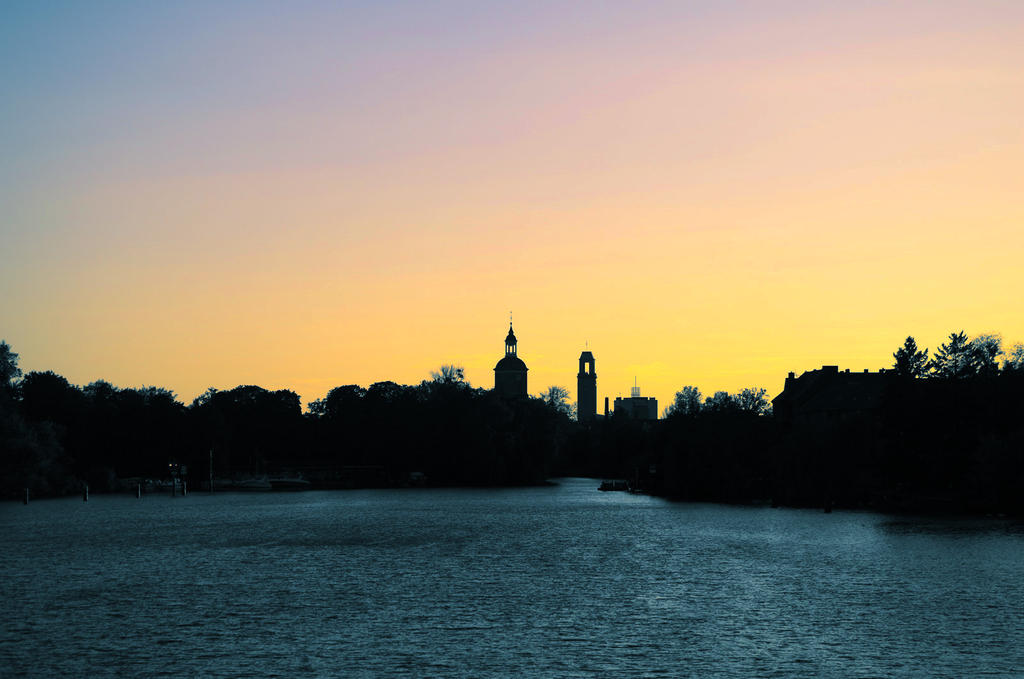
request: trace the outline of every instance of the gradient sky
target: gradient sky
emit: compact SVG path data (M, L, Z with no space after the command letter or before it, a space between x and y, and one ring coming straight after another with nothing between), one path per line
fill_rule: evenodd
M634 379L664 407L681 386L695 384L705 393L761 386L778 394L786 373L832 364L855 369L886 367L908 333L932 349L952 331L1001 332L1007 344L1024 339L1024 2L1000 2L553 2L216 2L4 2L0 14L0 334L20 355L23 370L54 370L78 385L103 378L119 386L165 385L187 402L207 388L249 384L297 390L305 404L337 385L385 380L416 384L442 363L462 364L472 385L491 387L511 310L533 393L557 383L575 392L576 361L587 341L597 359L598 397L627 395Z

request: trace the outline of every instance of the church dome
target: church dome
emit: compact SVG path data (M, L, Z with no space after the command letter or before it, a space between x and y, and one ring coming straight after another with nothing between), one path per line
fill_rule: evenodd
M494 369L496 371L519 371L526 372L528 369L525 363L515 355L509 354L498 361Z
M515 399L527 397L527 365L517 356L517 341L510 322L509 331L505 341L505 356L497 362L494 369L495 379L495 392L502 397Z

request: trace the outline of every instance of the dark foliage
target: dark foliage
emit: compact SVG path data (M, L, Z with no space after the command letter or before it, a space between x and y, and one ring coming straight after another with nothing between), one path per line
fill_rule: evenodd
M461 379L461 372L444 371L415 387L386 382L376 383L365 390L355 385L334 388L323 401L313 403L307 417L313 453L306 470L307 475L322 475L324 483L340 486L364 485L369 482L398 485L422 478L433 484L482 485L524 484L544 481L558 461L571 421L554 405L535 398L506 400L487 390L473 389Z
M211 474L225 480L278 475L302 475L319 487L393 486L414 483L441 485L499 485L540 483L561 465L564 445L573 426L562 403L533 398L508 400L466 384L461 367L445 366L432 379L414 387L379 381L367 389L354 385L336 387L302 414L298 395L288 390L270 391L250 384L225 391L210 389L185 408L170 391L158 388L120 389L101 379L80 389L53 372L33 372L18 381L17 355L3 344L3 380L0 384L0 492L6 497L20 497L27 486L35 496L66 494L88 484L93 491L114 490L119 479L169 480L171 464L185 466L194 488L204 487Z
M914 379L925 356L909 338L903 349L902 378L886 379L881 399L851 410L809 410L799 418L790 409L773 416L763 389L748 389L734 395L719 391L702 402L695 388L683 389L662 420L649 422L616 415L580 426L569 418L560 389L550 390L544 398L507 399L467 384L459 367L446 366L415 387L388 382L336 387L302 413L297 394L248 385L225 391L210 389L186 407L161 388L121 389L101 380L80 388L51 372L31 372L21 378L16 356L4 342L0 353L0 494L18 498L27 486L37 496L75 492L86 482L95 490L113 489L118 478L168 479L170 464L186 465L194 489L213 475L220 480L301 474L316 487L334 488L407 485L498 485L538 483L555 474L623 478L648 492L697 501L762 502L814 507L861 507L885 510L1024 513L1024 375L1016 348L1001 370L993 371L999 339L987 336L970 341L959 332L940 348L928 379Z
M912 336L908 336L905 341L904 346L897 350L893 355L895 362L893 366L897 374L903 377L917 378L925 375L928 368L928 349L918 350L916 342Z

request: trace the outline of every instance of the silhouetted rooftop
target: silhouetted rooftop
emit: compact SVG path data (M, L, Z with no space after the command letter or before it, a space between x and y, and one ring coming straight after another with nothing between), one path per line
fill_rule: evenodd
M784 408L790 414L824 412L853 412L873 410L881 407L886 389L894 374L890 372L861 372L839 371L837 366L824 366L820 369L805 372L798 377L791 376L787 378L784 391L773 400L777 413L782 416Z

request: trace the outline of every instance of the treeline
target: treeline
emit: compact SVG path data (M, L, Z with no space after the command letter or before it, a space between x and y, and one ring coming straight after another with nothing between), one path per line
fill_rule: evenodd
M223 391L211 389L186 405L162 388L121 389L101 380L79 388L53 372L21 373L11 348L0 341L0 493L17 498L27 486L38 496L77 492L85 482L96 490L110 489L120 477L167 478L169 463L187 465L191 479L208 479L211 457L217 479L301 474L320 487L529 484L562 474L625 478L646 491L687 500L774 503L787 506L872 508L881 510L1024 513L1024 347L1018 343L1005 352L997 335L968 336L958 331L931 355L910 337L893 355L892 370L866 377L883 388L869 404L852 398L851 405L795 417L791 411L774 413L763 388L704 396L693 386L681 388L658 422L647 422L616 415L582 426L575 421L566 390L553 386L537 397L509 401L467 383L461 368L446 365L416 386L384 382L338 386L303 412L297 393L245 385Z
M508 401L466 383L461 368L446 366L417 386L380 382L365 388L355 385L340 386L302 412L299 396L290 390L271 391L252 385L221 391L212 388L185 406L169 390L155 387L119 388L100 380L79 388L54 372L30 372L22 377L17 356L6 343L0 343L0 490L4 497L20 497L26 487L39 497L78 492L86 482L94 491L113 490L119 478L168 479L170 464L185 465L195 488L209 479L211 458L214 477L227 479L276 475L303 475L321 487L401 485L413 481L441 485L527 484L543 481L556 469L572 424L562 390L554 396Z
M699 390L689 386L678 392L659 427L642 438L641 455L625 462L621 473L632 473L653 492L684 499L735 502L769 502L790 506L868 508L883 510L1024 514L1024 346L1016 343L1005 352L999 335L986 334L971 338L957 331L931 356L910 337L893 355L892 369L875 377L881 387L877 403L863 404L853 398L848 408L814 413L803 418L772 416L760 390L747 390L735 395L720 393L702 400ZM823 398L835 398L834 389Z
M930 378L960 380L979 377L990 377L1000 374L1016 374L1024 369L1024 343L1014 343L1008 351L1004 351L1001 336L990 333L970 338L962 331L950 334L947 342L941 344L935 354L929 359L928 348L920 351L913 336L908 336L903 345L893 355L895 362L892 367L898 375L913 378Z

